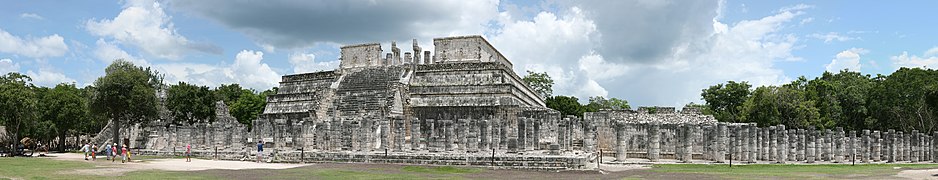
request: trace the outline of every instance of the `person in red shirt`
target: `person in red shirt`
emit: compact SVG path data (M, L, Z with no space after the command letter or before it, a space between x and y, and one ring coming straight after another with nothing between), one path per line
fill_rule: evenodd
M187 144L186 147L186 153L185 151L186 158L186 162L191 162L191 157L190 159L191 153L191 144Z
M122 156L121 154L122 158L122 163L125 163L127 160L128 149L127 149L126 145L123 145L121 150Z

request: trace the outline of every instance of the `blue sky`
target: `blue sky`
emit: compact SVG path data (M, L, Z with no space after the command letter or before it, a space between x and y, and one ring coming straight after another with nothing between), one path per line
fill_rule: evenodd
M938 67L938 32L933 1L910 1L892 2L870 1L668 1L654 0L620 1L585 0L507 1L412 0L388 1L353 0L349 1L302 1L280 0L250 2L210 0L198 1L163 1L141 0L115 1L47 1L5 0L0 7L0 73L18 72L32 76L36 85L51 86L63 82L73 82L80 86L91 85L113 59L125 58L139 65L150 66L166 74L169 83L183 81L211 86L233 83L256 89L275 87L282 75L334 69L338 64L338 47L344 44L379 42L387 50L391 41L406 43L415 38L426 49L432 49L432 37L482 34L515 64L514 69L522 75L528 70L546 72L556 80L555 95L573 95L584 101L590 96L622 97L635 105L680 106L689 102L700 102L699 91L710 85L730 80L750 82L757 85L781 84L803 75L813 77L826 70L848 69L866 74L888 74L900 67Z

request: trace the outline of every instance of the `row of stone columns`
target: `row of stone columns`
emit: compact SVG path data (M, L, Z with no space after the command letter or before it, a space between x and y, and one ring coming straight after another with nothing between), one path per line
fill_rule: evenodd
M673 143L675 159L684 162L691 162L695 153L701 154L704 159L722 163L731 157L734 161L754 163L760 161L765 161L777 163L798 162L814 163L820 161L836 163L845 163L856 162L865 163L882 161L893 162L938 162L938 156L936 152L938 141L938 131L930 135L916 131L907 134L890 130L884 132L867 130L846 132L840 127L818 131L811 127L807 129L788 129L783 125L760 128L753 124L730 124L720 123L712 125L698 124L685 124L674 127L674 142L661 142L662 126L659 124L614 124L616 143L616 159L623 162L627 157L629 144L626 129L637 127L646 129L645 142L646 158L653 162L660 159L662 143ZM696 153L693 148L695 143L704 144ZM700 134L707 137L695 138L695 130L701 130Z

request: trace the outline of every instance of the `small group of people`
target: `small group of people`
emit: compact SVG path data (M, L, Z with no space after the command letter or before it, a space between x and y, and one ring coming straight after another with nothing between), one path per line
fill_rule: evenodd
M110 162L115 162L119 155L123 163L127 162L131 162L131 153L127 145L122 145L119 152L117 148L117 143L110 144L106 143L105 149L106 159L112 161ZM84 160L89 160L89 157L91 157L91 161L96 161L96 153L98 149L98 145L91 143L85 143L81 149L85 156Z

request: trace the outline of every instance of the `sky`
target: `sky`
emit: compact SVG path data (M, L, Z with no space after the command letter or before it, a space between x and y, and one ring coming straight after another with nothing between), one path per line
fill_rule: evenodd
M82 0L0 0L0 73L17 72L31 76L35 85L50 86L65 82L87 87L104 74L104 68L116 59L126 59L137 65L151 67L166 75L166 82L173 84L181 81L214 87L232 83L259 90L277 86L281 76L285 75L335 69L338 65L339 47L343 45L377 42L388 52L392 41L408 43L415 38L425 50L432 49L432 38L465 35L482 35L514 64L514 70L522 76L528 71L546 72L555 80L554 95L577 96L582 103L592 96L614 97L627 100L634 106L682 106L690 102L701 103L700 92L711 85L732 81L746 81L756 86L784 84L800 76L813 78L826 71L850 70L868 74L888 74L901 67L938 68L938 22L934 9L936 1L770 1L704 0L694 1L660 0L505 0L351 0L347 1L307 0L230 1L226 0L175 1L133 0L120 1Z

